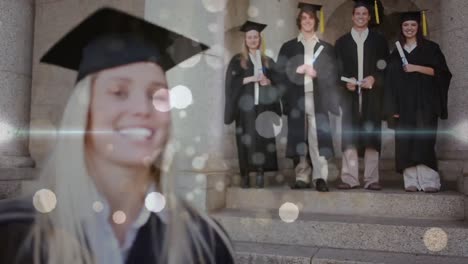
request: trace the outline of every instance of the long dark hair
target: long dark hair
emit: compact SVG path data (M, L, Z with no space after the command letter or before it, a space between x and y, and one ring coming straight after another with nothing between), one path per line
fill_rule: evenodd
M317 32L320 22L319 18L318 18L315 10L306 9L302 9L299 13L296 19L296 24L299 30L301 30L301 18L302 14L306 13L307 14L310 16L315 20L314 31Z
M417 44L420 45L422 44L425 39L425 38L423 35L420 21L416 21L418 25L417 33L416 36ZM400 24L400 33L399 40L402 45L406 44L406 38L404 35L402 27L404 22L406 22L407 21L402 21Z

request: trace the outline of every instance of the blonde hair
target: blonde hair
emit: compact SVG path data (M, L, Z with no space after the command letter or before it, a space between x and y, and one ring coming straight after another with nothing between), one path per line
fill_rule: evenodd
M249 59L249 49L246 43L246 32L244 35L244 40L242 45L241 54L241 66L243 69L247 69L247 67ZM258 49L261 51L261 58L263 67L269 67L268 58L265 53L265 49L266 49L264 42L263 37L261 33L257 31L259 35L260 40Z
M88 176L85 157L85 131L87 126L93 81L93 76L87 76L76 85L65 107L56 143L52 153L40 174L41 186L52 190L57 198L57 206L52 212L44 214L38 213L30 238L33 242L33 256L35 264L44 263L42 257L46 254L45 264L55 264L70 263L89 264L94 263L92 249L88 248L86 234L99 226L94 225L83 227L82 219L96 219L96 212L92 211L92 206L95 201L99 201L99 195L92 178ZM156 160L151 168L154 180L166 199L166 209L168 214L167 229L161 255L157 257L159 261L170 263L195 263L199 261L192 256L193 248L201 256L208 256L213 264L214 255L202 233L200 228L194 224L195 215L204 220L222 239L229 251L233 254L228 238L210 218L187 205L175 196L173 175L170 168L174 150L169 143L164 154L160 159ZM74 130L73 136L67 133Z

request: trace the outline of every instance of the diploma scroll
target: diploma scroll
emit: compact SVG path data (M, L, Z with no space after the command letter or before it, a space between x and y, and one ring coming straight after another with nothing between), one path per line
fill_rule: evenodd
M405 55L402 47L399 41L398 40L395 44L397 48L399 54L401 58L403 66L405 66L409 64L407 59Z
M342 75L341 80L341 81L354 84L358 86L359 105L359 112L361 115L362 111L362 96L361 89L362 81L358 81L350 78L344 77Z
M256 62L255 64L256 68L255 73L259 80L262 73L263 75L263 69L260 50L256 50L255 54L255 58ZM257 105L259 104L259 84L260 83L256 82L254 88L254 104Z
M314 54L312 60L312 65L313 65L321 53L323 51L324 47L325 46L321 45Z

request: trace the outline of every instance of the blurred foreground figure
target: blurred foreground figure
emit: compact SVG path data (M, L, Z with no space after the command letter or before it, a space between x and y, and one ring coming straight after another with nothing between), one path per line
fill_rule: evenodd
M0 201L0 263L43 263L47 264L84 263L114 264L133 263L233 263L233 252L227 235L212 219L175 197L173 182L170 175L167 151L171 124L168 87L165 71L208 47L166 29L113 9L103 8L88 17L51 48L40 61L78 71L78 81L66 105L57 141L52 155L42 171L41 176L43 190L36 193L33 199Z

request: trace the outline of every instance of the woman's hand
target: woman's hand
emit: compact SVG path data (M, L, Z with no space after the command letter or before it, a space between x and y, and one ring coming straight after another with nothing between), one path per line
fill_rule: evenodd
M246 77L243 79L243 83L244 85L250 83L252 83L260 81L260 78L257 76L249 76L251 77Z
M405 72L409 73L414 72L419 72L418 67L417 65L412 64L408 64L403 67Z
M306 69L305 68L306 65L304 64L300 66L296 69L296 73L301 74L305 74Z
M407 65L403 67L404 71L408 73L415 72L419 72L419 73L431 76L435 76L435 72L433 68L424 66L417 65L411 64L407 64Z
M271 81L263 74L261 74L260 80L259 82L261 86L267 86L271 84Z

